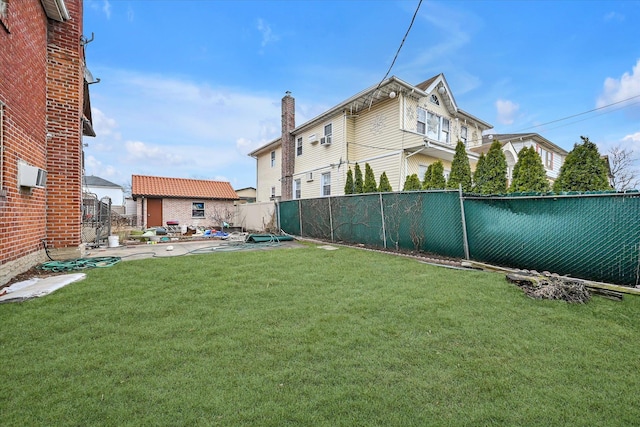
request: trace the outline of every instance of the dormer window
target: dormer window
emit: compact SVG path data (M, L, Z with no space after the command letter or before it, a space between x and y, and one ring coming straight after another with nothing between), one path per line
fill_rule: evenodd
M439 103L439 101L436 95L434 94L432 94L430 100L433 104L437 105L441 105Z

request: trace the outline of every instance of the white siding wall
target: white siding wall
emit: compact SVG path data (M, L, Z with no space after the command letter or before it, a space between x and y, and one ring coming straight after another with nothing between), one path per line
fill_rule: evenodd
M276 196L281 196L281 186L280 181L282 170L281 146L279 145L271 149L266 150L257 156L257 174L258 172L257 182L256 197L258 202L262 202L269 201L271 196L271 187L276 186ZM271 167L271 151L275 151L276 162L274 167Z
M301 179L301 198L313 198L322 196L321 179L321 174L331 172L331 195L342 194L344 189L343 172L345 168L343 163L346 158L345 143L346 137L345 118L343 113L339 113L319 123L302 133L295 135L296 143L299 137L303 138L302 154L295 157L295 170L293 179ZM329 124L332 128L332 137L331 144L321 144L320 140L324 135L324 127ZM309 172L313 177L312 181L308 180ZM315 138L309 139L314 134Z

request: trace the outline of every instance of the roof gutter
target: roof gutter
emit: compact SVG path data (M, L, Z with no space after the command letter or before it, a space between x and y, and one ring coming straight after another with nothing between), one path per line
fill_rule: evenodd
M49 18L59 22L63 22L69 20L70 16L67 8L65 4L65 0L41 0L44 9L48 17Z

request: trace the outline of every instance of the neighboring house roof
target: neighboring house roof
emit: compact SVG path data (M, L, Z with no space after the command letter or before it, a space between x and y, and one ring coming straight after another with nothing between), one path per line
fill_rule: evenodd
M90 187L105 187L112 188L123 189L123 187L102 178L95 176L83 176L83 185Z
M498 140L503 146L508 143L526 140L533 140L539 142L541 142L549 147L553 147L554 151L562 155L567 155L568 152L545 138L536 133L515 133L511 134L491 134L483 135L483 144L477 147L470 148L470 150L479 154L488 152L491 145L494 140Z
M132 175L132 195L134 198L138 196L176 198L194 198L235 200L240 198L228 182L220 181L192 179L160 177L152 176Z
M378 84L370 87L349 98L314 118L295 128L292 133L297 134L314 125L339 112L346 110L351 114L354 114L365 109L369 109L378 103L388 99L391 92L399 93L402 91L421 97L427 96L435 87L443 87L447 107L451 112L473 120L482 125L488 129L492 129L492 125L462 110L458 109L450 89L443 74L441 73L415 86L405 82L395 76L392 76ZM249 156L256 157L260 154L268 150L272 150L279 146L281 142L281 135L279 137L249 153Z
M244 188L237 189L234 191L238 192L246 190L251 190L255 191L257 189L254 187L246 187Z

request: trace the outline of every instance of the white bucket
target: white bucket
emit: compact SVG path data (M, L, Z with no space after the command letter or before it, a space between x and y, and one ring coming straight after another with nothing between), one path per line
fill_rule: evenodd
M112 248L120 246L119 245L119 236L115 235L116 236L108 236L108 247Z

